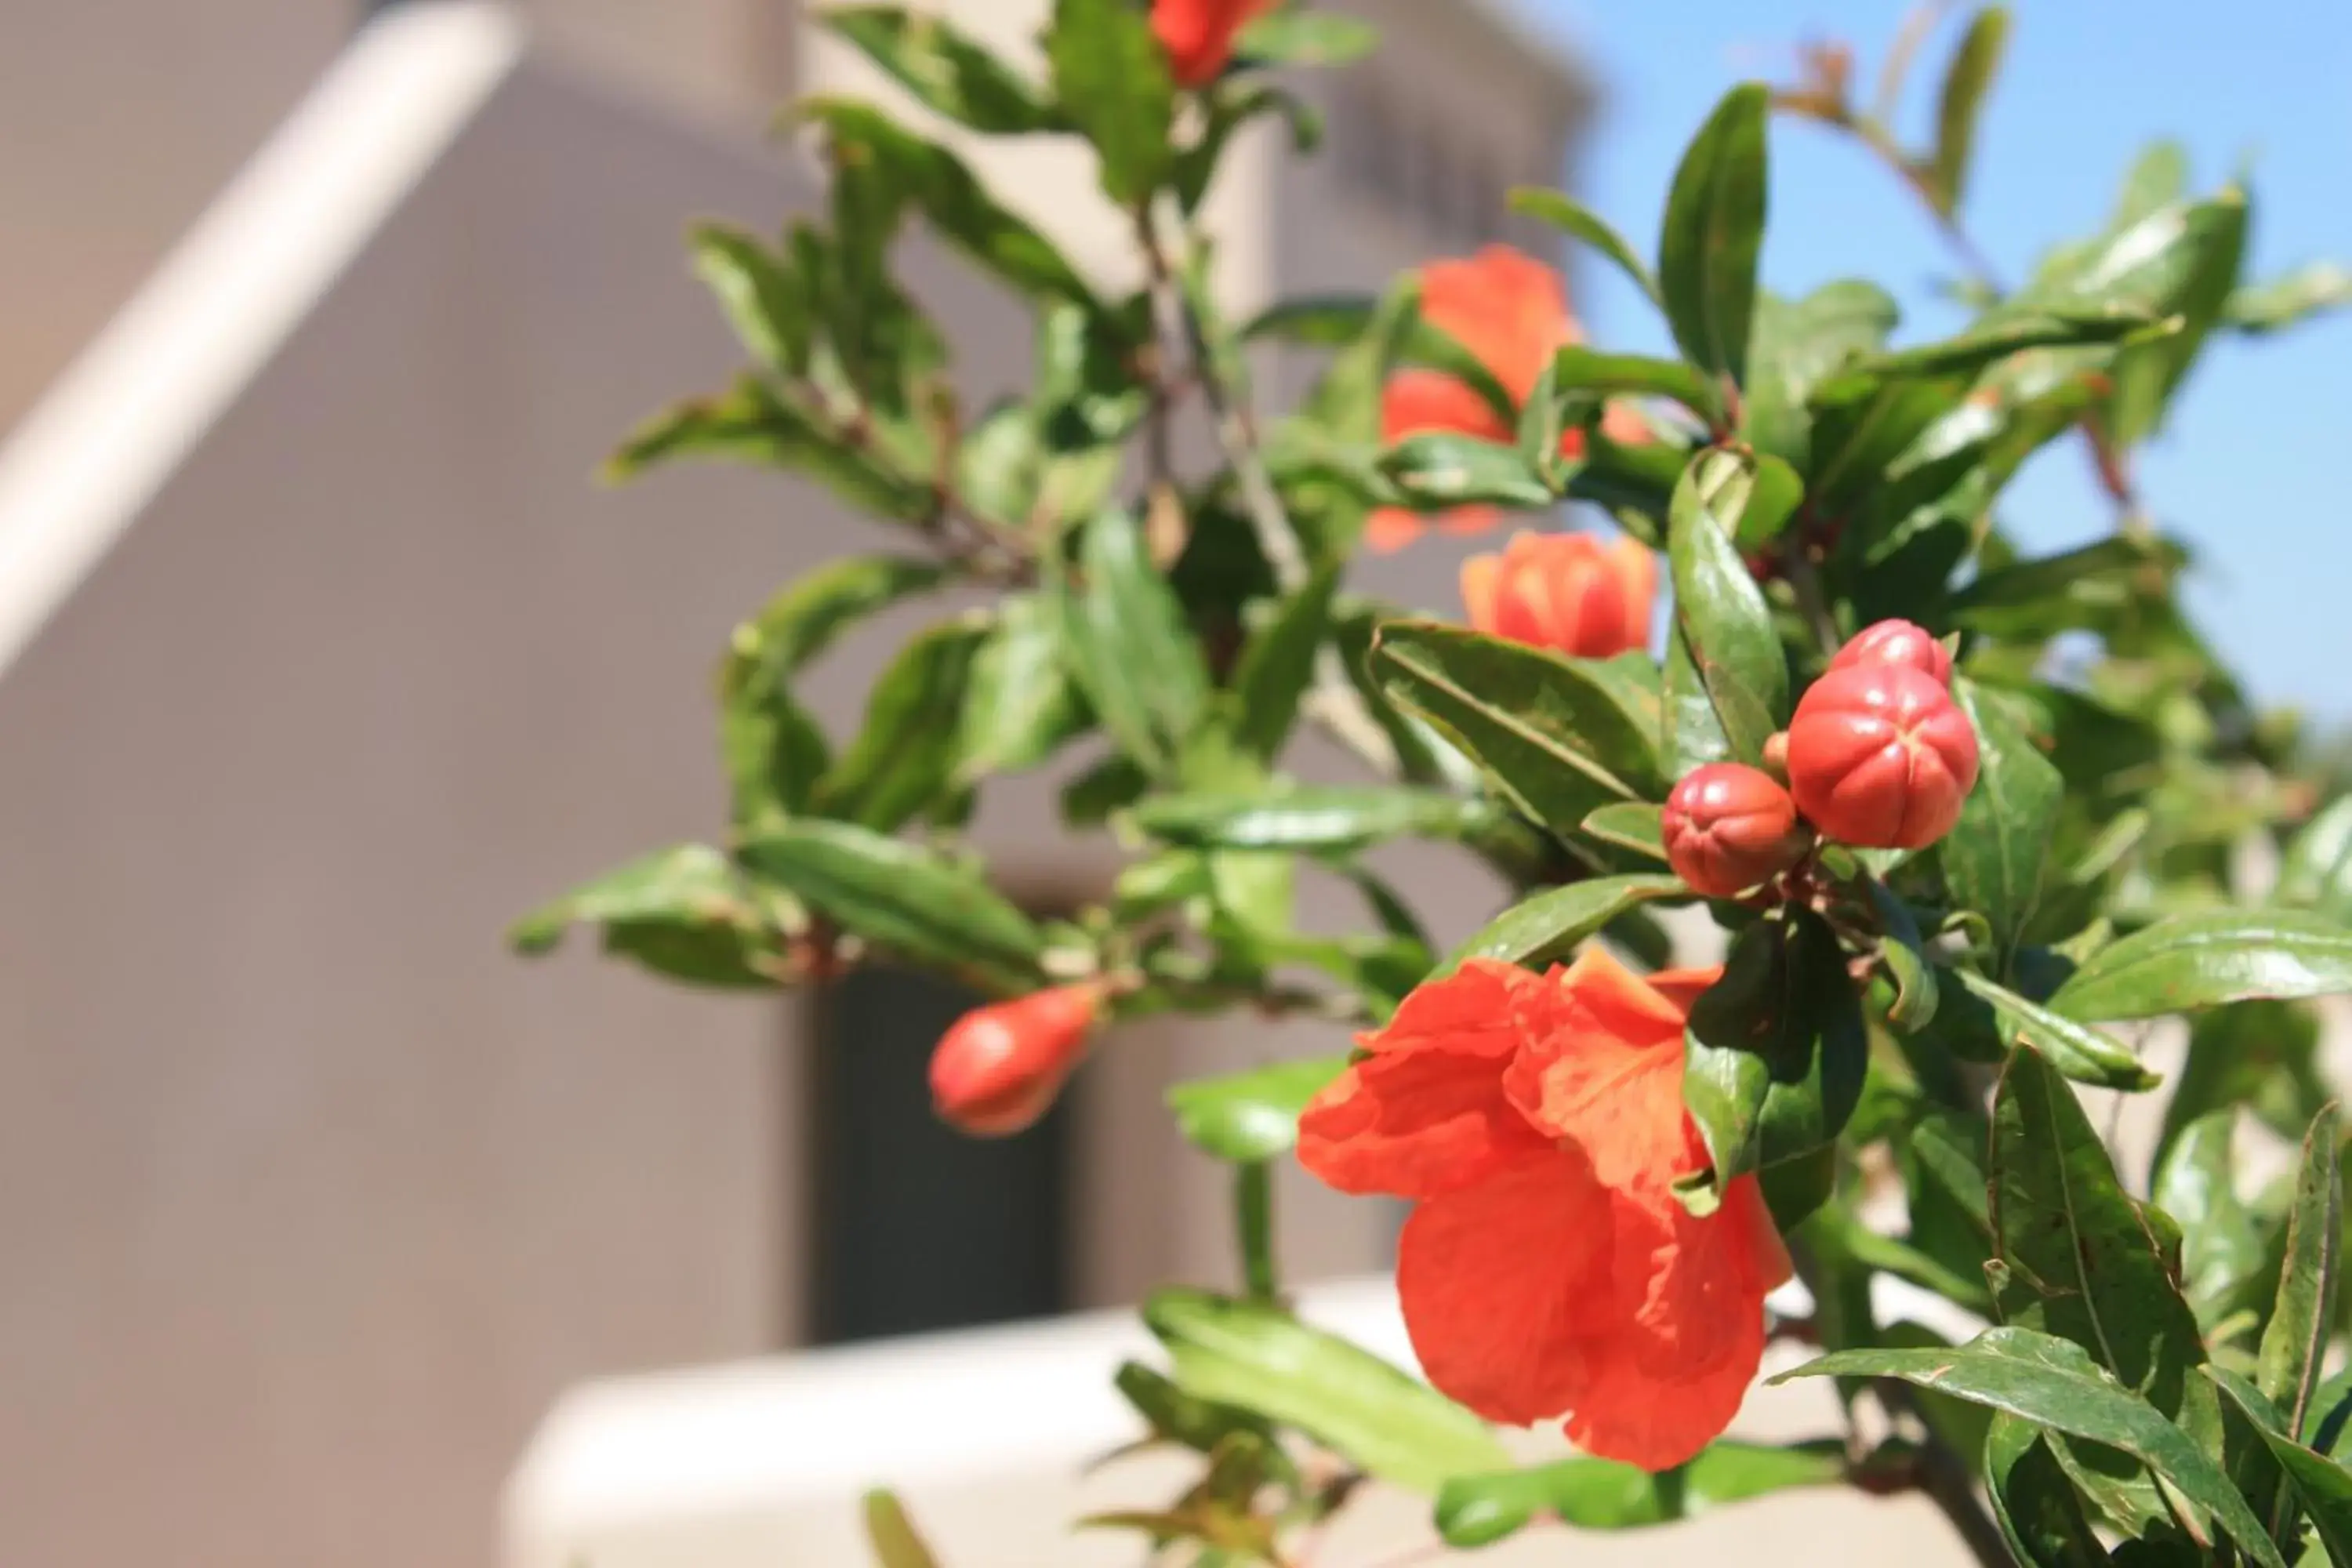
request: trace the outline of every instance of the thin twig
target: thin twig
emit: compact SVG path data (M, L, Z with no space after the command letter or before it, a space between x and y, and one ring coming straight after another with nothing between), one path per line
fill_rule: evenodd
M1799 609L1812 630L1824 656L1834 656L1843 641L1815 564L1811 560L1803 539L1800 536L1784 553L1784 574L1798 602Z
M1156 316L1163 331L1184 341L1193 362L1193 372L1222 451L1234 474L1261 551L1284 595L1295 594L1307 583L1313 571L1255 445L1254 419L1221 377L1202 321L1179 285L1154 215L1147 206L1137 213L1138 231L1149 273ZM1318 652L1315 684L1304 709L1381 775L1395 776L1402 767L1393 742L1374 718L1351 682L1336 649L1327 645Z

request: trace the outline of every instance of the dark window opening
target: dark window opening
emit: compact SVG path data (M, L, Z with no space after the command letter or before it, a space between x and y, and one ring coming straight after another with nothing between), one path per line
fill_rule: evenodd
M943 1126L931 1112L927 1079L930 1050L950 1024L983 998L940 978L916 972L867 965L814 997L808 1137L814 1174L814 1264L808 1279L811 1340L835 1343L1050 1315L1070 1308L1073 1095L1026 1133L1003 1140L971 1140Z

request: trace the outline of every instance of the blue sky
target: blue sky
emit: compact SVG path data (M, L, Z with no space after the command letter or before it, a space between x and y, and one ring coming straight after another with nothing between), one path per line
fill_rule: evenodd
M2168 135L2186 145L2200 189L2250 169L2256 276L2323 257L2352 263L2352 6L2342 0L2240 0L2220 6L2173 0L2020 0L2008 56L1981 127L1965 223L2007 279L2018 279L2047 243L2097 226L2124 171L2147 140ZM2189 596L2200 620L2263 699L2338 722L2352 718L2352 325L2350 310L2278 337L2216 342L2141 467L2141 486L2160 522L2199 552ZM1521 8L1593 63L1608 100L1579 194L1647 249L1681 146L1727 85L1747 77L1788 78L1790 46L1809 36L1843 37L1857 47L1859 92L1866 100L1904 5L1886 0L1520 0ZM1789 291L1857 272L1891 288L1906 303L1905 336L1934 335L1955 320L1927 285L1953 270L1937 237L1900 184L1859 149L1813 126L1776 122L1766 281ZM2003 521L2030 545L2055 549L2095 536L2109 516L2074 442L2047 452L2011 490ZM1598 340L1631 349L1663 348L1666 338L1643 300L1602 264L1580 269L1581 307ZM1922 49L1908 95L1906 135L1917 142L1959 21L1952 19Z

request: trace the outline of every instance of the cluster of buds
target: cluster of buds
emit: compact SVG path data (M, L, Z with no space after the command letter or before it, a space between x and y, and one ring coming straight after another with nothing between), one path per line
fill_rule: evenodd
M1925 630L1906 621L1885 621L1867 628L1847 643L1801 700L1790 726L1766 747L1766 769L1717 763L1696 769L1677 784L1664 808L1664 841L1672 868L1694 890L1709 897L1731 897L1769 881L1801 863L1818 837L1853 847L1916 849L1934 844L1951 829L1978 775L1979 752L1973 727L1950 695L1951 653Z

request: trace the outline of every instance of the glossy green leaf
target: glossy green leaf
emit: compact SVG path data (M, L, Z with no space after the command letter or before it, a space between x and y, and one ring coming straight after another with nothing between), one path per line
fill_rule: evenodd
M1608 258L1654 303L1663 303L1660 285L1626 239L1602 218L1564 194L1544 187L1517 187L1509 193L1509 205L1514 212L1542 222L1584 243Z
M2220 910L2168 919L2121 939L2093 955L2050 1000L2051 1010L2076 1019L2113 1021L2158 1016L2257 997L2300 998L2352 992L2352 930L2315 915L2293 911Z
M985 47L939 16L892 5L827 5L814 14L817 23L852 44L928 108L964 126L987 134L1016 134L1057 129L1059 122L1035 90Z
M898 470L874 450L854 447L809 411L786 403L760 378L748 375L717 396L688 400L652 417L633 432L599 471L604 483L622 483L652 466L688 458L708 458L776 467L815 479L860 510L904 521L921 521L934 515L938 506L932 487Z
M2256 1385L2286 1415L2288 1432L2300 1431L2311 1407L2333 1328L2343 1233L2342 1175L2343 1140L2337 1110L2332 1104L2318 1114L2304 1141L2286 1236L2285 1253L2273 1312L2259 1345Z
M1576 946L1641 904L1661 899L1690 896L1678 878L1661 875L1630 875L1592 879L1543 890L1510 908L1457 950L1448 961L1450 965L1472 958L1494 959L1532 966L1565 959Z
M1848 514L1870 500L1884 483L1886 475L1936 422L1963 406L1965 382L1958 376L1885 376L1850 368L1817 385L1807 405L1811 429L1805 477L1808 496L1818 514L1833 517Z
M1988 1270L2000 1322L2060 1336L2077 1344L2167 1416L2218 1445L2221 1422L2210 1388L2195 1373L2207 1357L2196 1316L2177 1288L2163 1241L2145 1210L2123 1191L2105 1149L2072 1091L2037 1051L2026 1047L2013 1053L1994 1100L1989 1211L1998 1264Z
M741 845L738 857L752 872L773 880L853 934L896 954L1019 985L1033 982L1045 944L1042 929L993 889L975 869L932 850L847 823L800 820L780 825Z
M2188 1055L2167 1110L2157 1151L2159 1163L2190 1122L2219 1110L2243 1108L2282 1138L2298 1140L2331 1094L2317 1065L2318 1020L2312 1007L2259 999L2211 1009L2200 1015L2191 1025Z
M2032 1424L2004 1413L1992 1420L1986 1441L1984 1465L1988 1490L1998 1524L2021 1568L2102 1568L2111 1561L2066 1474L2049 1445Z
M2277 902L2308 908L2341 923L2352 925L2352 795L2345 795L2326 805L2289 840L2284 852L2273 896Z
M1089 710L1069 675L1060 616L1037 595L1014 595L1001 601L992 626L971 666L961 718L952 784L965 787L992 774L1022 772L1038 765L1086 727Z
M1274 617L1256 631L1244 649L1232 684L1240 710L1239 738L1244 748L1264 762L1272 763L1287 741L1302 700L1314 681L1318 659L1328 637L1339 571L1336 563L1316 573L1305 584L1284 600Z
M1456 1549L1471 1549L1501 1541L1547 1515L1575 1530L1622 1531L1673 1523L1716 1509L1790 1489L1834 1485L1845 1479L1847 1468L1843 1449L1836 1443L1820 1442L1780 1447L1723 1439L1705 1449L1685 1466L1664 1475L1653 1475L1633 1466L1584 1456L1531 1468L1456 1478L1442 1488L1435 1510L1441 1539Z
M1932 1025L1939 1005L1939 989L1924 936L1907 905L1874 878L1866 887L1883 934L1877 946L1881 963L1895 990L1895 999L1887 1010L1888 1022L1904 1033L1916 1033Z
M1857 359L1880 350L1898 321L1895 301L1875 284L1856 279L1832 281L1793 301L1766 292L1758 298L1752 335L1751 362L1742 407L1741 435L1759 452L1774 455L1805 471L1812 471L1812 419L1807 405L1815 389Z
M1600 805L1662 792L1657 759L1643 716L1628 707L1639 700L1615 675L1594 665L1434 622L1389 622L1380 626L1371 659L1391 699L1428 719L1500 783L1535 818L1566 837Z
M1552 504L1553 493L1531 468L1517 447L1465 435L1432 433L1409 436L1381 455L1379 468L1413 501L1429 509L1483 504L1538 510Z
M735 988L772 988L781 938L769 912L721 853L705 846L688 845L660 851L603 876L515 922L508 942L520 953L535 957L553 950L572 924L600 925L606 951L631 959L656 973L693 984Z
M1220 1078L1179 1084L1169 1089L1166 1100L1186 1141L1217 1159L1238 1163L1268 1160L1287 1152L1297 1141L1298 1116L1311 1098L1347 1068L1348 1058L1344 1056L1284 1062Z
M2263 334L2298 325L2312 317L2352 305L2352 269L2333 261L2318 261L2298 268L2269 281L2239 288L2229 296L2222 320L2236 331L2250 334Z
M730 226L707 223L696 226L688 237L696 271L715 295L736 334L760 364L784 376L801 373L809 360L812 331L810 291L783 259L750 235Z
M1130 814L1137 826L1155 837L1183 847L1272 850L1320 854L1351 853L1403 836L1457 841L1493 826L1501 815L1493 805L1438 791L1392 787L1298 786L1286 789L1172 795L1146 798Z
M938 1568L937 1561L913 1524L899 1500L891 1491L877 1489L865 1493L862 1507L866 1537L877 1568Z
M1663 841L1662 809L1656 805L1632 803L1603 806L1588 815L1581 826L1584 833L1605 843L1629 849L1648 858L1664 861L1666 858Z
M1954 681L1954 697L1977 731L1979 757L1979 778L1963 804L1958 822L1937 850L1956 906L1984 915L2004 964L2040 900L2065 787L2058 771L1998 707L1987 701L1975 685L1964 678Z
M1236 52L1244 61L1265 66L1338 68L1355 63L1377 52L1381 38L1379 27L1359 18L1332 12L1293 6L1256 16L1236 37Z
M1948 69L1939 95L1936 147L1927 174L1937 209L1948 218L1960 206L1974 149L1977 124L1985 96L1999 68L2006 45L2011 20L2006 5L1984 6L1972 19Z
M1686 1026L1684 1099L1711 1157L1715 1192L1738 1175L1810 1153L1837 1137L1859 1100L1867 1064L1868 1042L1855 992L1833 933L1811 912L1790 911L1783 921L1758 921L1735 936L1721 979L1694 1003Z
M1675 589L1677 625L1735 756L1750 763L1759 760L1765 742L1787 718L1790 675L1785 655L1766 599L1732 542L1740 516L1758 489L1756 461L1740 454L1714 450L1694 458L1675 495L1669 556Z
M2242 271L2251 227L2250 200L2242 189L2231 187L2191 208L2181 275L2163 297L2161 308L2182 323L2179 331L2156 342L2126 349L2112 369L2115 387L2110 412L2114 439L2128 449L2160 428L2173 397L2223 315Z
M1209 679L1179 600L1148 557L1140 528L1132 515L1114 508L1098 513L1083 527L1078 561L1079 581L1063 589L1061 632L1072 678L1087 695L1102 725L1128 754L1154 774L1171 771L1183 745L1195 731L1208 700Z
M2040 1426L2130 1455L2167 1480L2179 1494L2213 1516L2250 1559L2269 1568L2285 1567L2265 1528L2211 1458L2189 1435L2070 1342L2025 1329L2004 1327L1989 1331L1966 1345L1949 1349L1846 1351L1826 1356L1769 1381L1831 1375L1895 1378L2014 1415Z
M1643 395L1668 398L1704 416L1720 405L1720 395L1702 375L1682 362L1599 352L1580 344L1559 349L1553 361L1556 389L1562 395Z
M1757 288L1757 265L1766 218L1768 89L1751 82L1734 89L1722 100L1684 154L1670 192L1659 243L1657 273L1663 305L1676 342L1700 370L1744 382Z
M2332 1458L2306 1447L2270 1426L2239 1390L2224 1381L2222 1386L2245 1412L2248 1426L2258 1435L2279 1467L2308 1518L2331 1563L2352 1562L2352 1472Z
M1663 705L1660 748L1668 771L1677 779L1705 763L1730 759L1732 749L1679 623L1670 627L1662 675Z
M2152 1197L2158 1206L2179 1224L2183 1233L2180 1285L2208 1340L2248 1308L2268 1261L2263 1236L2235 1187L2234 1110L2214 1110L2185 1125L2162 1158L2153 1184Z
M907 823L932 806L948 789L960 768L963 718L975 665L993 631L988 617L974 615L933 626L908 642L875 684L859 733L817 785L812 810L887 833Z
M1171 134L1175 110L1175 89L1164 54L1151 30L1148 15L1121 0L1055 0L1051 22L1043 39L1054 96L1060 111L1078 126L1099 154L1102 188L1113 202L1129 207L1144 200L1168 175L1171 157Z
M2117 305L2067 312L2028 313L1969 330L1953 338L1871 357L1856 366L1863 373L1883 377L1976 374L2009 356L2030 350L2103 345L2162 331L2165 325L2134 306Z
M1252 1409L1306 1433L1373 1476L1412 1491L1433 1492L1455 1476L1499 1471L1508 1461L1498 1443L1477 1418L1406 1373L1352 1344L1302 1323L1276 1307L1184 1289L1167 1289L1152 1295L1142 1309L1146 1324L1170 1351L1178 1384L1196 1397Z
M2044 1007L1969 969L1946 969L1934 1035L1965 1059L2000 1060L2011 1047L2022 1044L2034 1047L2065 1078L2100 1087L2138 1091L2152 1088L2161 1080L2126 1048L2103 1033ZM1986 1042L1987 1049L1971 1048L1972 1042Z

